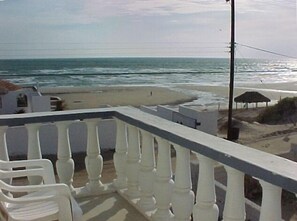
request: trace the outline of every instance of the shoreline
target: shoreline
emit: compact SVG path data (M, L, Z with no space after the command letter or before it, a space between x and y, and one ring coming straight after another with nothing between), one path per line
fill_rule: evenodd
M288 83L283 83L267 84L263 85L259 84L250 84L235 86L234 89L234 97L238 96L243 93L247 91L256 91L271 99L272 100L279 100L280 97L290 97L297 96L297 82L286 82ZM178 88L212 93L219 96L227 98L229 95L229 90L228 86L216 85L207 85L187 84L183 84L176 87Z

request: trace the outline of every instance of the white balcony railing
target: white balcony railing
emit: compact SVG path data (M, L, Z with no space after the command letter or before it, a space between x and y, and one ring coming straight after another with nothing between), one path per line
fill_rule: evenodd
M297 194L297 164L291 161L212 136L204 133L151 115L130 107L112 108L41 113L0 116L0 156L2 160L9 160L6 139L6 132L9 127L25 125L28 132L28 159L42 157L38 132L41 125L46 124L53 124L57 127L58 139L57 159L56 166L60 182L66 183L77 197L82 196L100 194L112 191L118 192L150 220L189 220L192 215L193 220L217 221L219 212L216 202L214 171L214 164L218 163L224 166L227 173L227 186L223 216L223 221L245 221L244 174L251 175L260 181L263 191L260 219L262 221L281 221L281 194L282 188ZM100 143L98 137L98 123L105 118L115 118L117 128L114 161L116 176L112 186L101 183L100 179L103 168L103 161L100 151ZM85 123L87 128L87 141L85 165L89 180L83 188L76 188L72 187L74 168L68 130L71 123L81 121ZM199 175L196 196L193 194L190 167L190 155L191 151L196 154L199 161ZM171 161L171 156L172 146L176 153L175 169ZM30 182L39 182L33 178ZM172 173L173 169L175 171L174 180Z

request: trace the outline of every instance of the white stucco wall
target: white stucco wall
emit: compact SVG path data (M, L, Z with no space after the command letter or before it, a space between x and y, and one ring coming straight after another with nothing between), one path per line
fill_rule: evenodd
M157 108L157 110L158 116L168 120L172 121L173 117L173 110L170 109L164 106L162 106L158 105Z
M51 111L50 96L32 96L31 100L32 104L32 112L40 112Z
M27 155L28 145L28 139L27 132L26 128L22 127L15 127L13 128L9 128L6 134L7 144L8 151L10 156L23 155ZM82 122L77 122L70 125L69 130L69 137L72 153L85 152L87 144L87 136L86 125ZM55 125L45 125L40 127L40 143L42 154L57 154L57 146L58 140L57 133L57 129ZM102 120L98 125L98 129L99 139L101 150L114 149L115 147L116 126L114 120Z
M16 112L17 108L17 103L16 98L17 96L15 92L10 92L2 96L2 105L1 114L12 114Z
M177 108L179 109L175 109L165 106L161 106L161 105L154 109L153 109L149 107L141 107L141 109L145 112L164 118L171 121L175 121L177 118L180 121L184 122L185 125L194 125L192 124L194 123L190 121L196 120L198 124L196 124L196 128L201 131L214 135L217 135L217 129L218 111L216 110L203 110L205 111L195 109L191 107L182 106L182 105ZM174 113L178 113L178 115L176 114ZM190 118L192 119L187 119Z
M197 122L200 122L200 125L197 125L196 128L201 131L208 133L208 134L217 135L217 129L218 111L216 110L207 110L203 111L194 109L189 107L181 106L179 106L179 113L192 118L197 119Z
M14 91L9 91L7 94L1 95L2 101L2 108L0 108L0 114L13 114L21 110L25 110L25 112L33 112L46 111L50 111L50 97L46 96L42 96L36 91L34 91L30 88L25 88L20 90ZM26 107L17 107L17 97L21 94L23 94L27 96L28 106Z

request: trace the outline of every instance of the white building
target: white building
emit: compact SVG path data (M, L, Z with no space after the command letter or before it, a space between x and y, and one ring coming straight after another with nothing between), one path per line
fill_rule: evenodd
M43 96L38 92L37 88L33 87L22 88L9 82L0 79L0 114L8 114L25 113L36 112L51 111L51 100L50 96Z
M218 110L201 110L194 107L189 107L181 105L176 108L159 105L157 107L153 107L141 106L141 110L148 113L155 115L176 123L182 124L189 127L199 130L212 135L217 135L217 130Z

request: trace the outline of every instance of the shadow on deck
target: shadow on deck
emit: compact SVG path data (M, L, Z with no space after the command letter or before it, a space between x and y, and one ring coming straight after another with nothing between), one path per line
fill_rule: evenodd
M93 197L89 197L77 199L77 201L82 209L84 214L83 216L84 220L89 221L96 221L100 220L109 221L131 221L133 220L142 221L146 220L145 217L140 214L135 208L125 201L121 196L116 193L111 193Z

